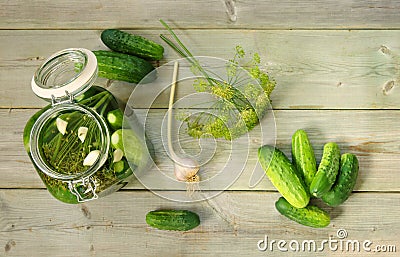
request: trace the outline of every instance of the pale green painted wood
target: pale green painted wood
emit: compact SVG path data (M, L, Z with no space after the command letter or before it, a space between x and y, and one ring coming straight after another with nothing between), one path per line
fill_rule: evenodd
M350 1L343 0L337 1L276 1L250 0L242 1L227 0L219 1L186 1L182 0L174 1L133 1L125 0L116 2L88 0L84 2L75 0L66 2L61 0L49 1L38 1L19 0L15 1L3 1L0 19L0 29L91 29L115 27L130 28L161 28L161 24L157 21L162 18L183 28L243 28L258 29L333 28L337 29L358 28L400 28L400 22L398 12L400 5L397 1L384 0L379 2L358 0Z
M320 160L324 143L334 141L338 143L342 152L352 152L358 156L360 164L360 172L355 191L400 191L400 179L398 175L397 168L400 164L398 156L400 152L398 138L400 133L398 123L400 113L396 111L312 111L288 110L286 111L275 111L277 131L277 144L290 158L290 151L291 137L295 130L301 128L306 130L315 149L317 160ZM24 124L36 110L29 110L13 109L12 111L0 110L0 119L8 121L0 124L0 130L3 134L0 144L0 163L0 173L4 175L0 181L0 188L43 188L44 186L35 171L22 145L22 135ZM229 190L275 190L266 177L256 188L249 188L249 181L257 162L257 148L262 144L258 127L250 133L251 137L250 146L245 137L235 141L234 152L240 156L227 162L230 152L230 144L226 143L222 144L213 158L203 169L203 178L211 176L227 163L231 163L239 169L248 157L247 163L242 174ZM156 148L156 158L157 166L169 176L173 178L173 164L166 154L161 141L160 125L166 110L155 110L150 113L147 133ZM186 150L193 152L199 149L196 142L190 143L191 138L183 137L181 143ZM137 181L127 187L133 189L142 189L142 185ZM154 175L154 181L158 180L159 172L155 168L148 172ZM184 185L164 188L160 185L157 189L185 189ZM271 119L265 118L262 123L264 128L269 126ZM144 114L144 110L135 110L141 120ZM263 174L261 168L257 167L258 174ZM265 133L264 140L269 137ZM226 189L218 187L217 189Z
M0 15L0 116L1 122L0 157L2 178L0 182L0 248L0 256L207 256L280 256L279 252L258 252L256 243L267 235L272 239L321 241L335 236L338 228L346 229L350 240L372 240L375 244L396 245L398 251L400 184L397 168L400 164L398 141L400 58L400 20L398 14L400 3L393 1L283 1L279 2L263 1L155 1L151 2L123 0L117 3L98 1L2 1ZM47 103L34 96L30 89L31 75L44 59L55 51L69 47L85 47L91 49L106 49L99 39L101 30L107 28L124 28L159 42L158 33L165 33L158 21L161 17L172 25L183 40L195 54L231 59L233 48L238 44L261 53L264 65L278 82L278 86L272 97L277 123L277 144L285 153L290 154L290 137L297 128L306 128L319 160L323 144L328 141L337 141L343 150L356 153L360 161L360 173L354 193L345 204L333 209L320 204L332 215L332 223L327 229L311 229L297 224L279 215L273 205L279 195L265 177L257 187L249 189L248 182L251 175L250 163L256 163L255 152L261 141L257 139L257 130L249 134L253 137L250 145L239 139L237 145L250 150L249 164L238 180L225 192L207 202L186 204L163 199L148 191L137 180L123 190L100 200L81 205L65 205L52 198L46 191L23 148L22 141L23 127L31 115ZM159 208L189 209L199 213L202 222L200 227L186 233L159 231L148 227L144 221L146 212ZM159 123L166 109L153 110L148 124L155 129L148 134L156 144L160 144ZM119 82L111 85L110 89L124 104L134 85ZM224 145L213 160L215 168L221 166L230 152ZM159 162L163 169L172 170L172 164L163 152L158 152ZM191 86L179 83L177 99L191 92ZM153 107L165 108L169 92L164 92ZM174 196L186 193L180 186L160 192ZM178 56L166 47L166 58L160 64L174 60ZM324 256L343 256L343 252L323 251ZM368 256L374 253L346 253L350 256ZM305 252L295 256L321 256ZM134 106L142 109L145 103L137 101ZM145 110L137 110L138 117L142 117ZM240 164L244 161L239 158L232 161ZM195 150L193 143L188 150Z
M235 46L239 44L245 48L260 53L263 65L276 80L278 85L272 97L274 109L400 109L400 90L398 90L400 74L400 31L271 31L213 30L176 31L196 55L208 55L227 59L232 58ZM106 49L99 39L100 31L41 31L6 31L0 31L0 85L1 83L0 107L5 108L37 108L45 105L44 101L34 96L30 88L30 81L34 72L47 56L58 50L70 47L83 47L91 49ZM114 93L126 101L134 86L133 84L116 82L112 87ZM161 43L157 35L166 31L132 31ZM193 91L189 84L185 86L181 85L177 87L177 100ZM154 107L167 107L168 91L160 96ZM166 46L165 61L171 61L178 56ZM394 87L386 93L383 91L384 85L393 80ZM143 107L144 103L138 100L135 107ZM101 80L99 84L105 84L105 80Z
M0 222L0 245L4 247L0 251L3 256L81 256L130 256L134 255L147 256L263 256L267 255L280 256L287 256L288 253L280 253L276 247L272 252L259 252L256 243L268 236L269 240L300 240L314 240L319 244L330 237L338 239L336 235L338 229L344 229L348 232L347 240L372 240L374 248L377 244L396 245L398 250L400 243L398 236L400 226L398 215L400 208L400 199L398 194L371 193L367 194L355 193L342 206L333 209L321 206L331 214L332 223L325 229L314 229L297 224L280 215L274 208L274 203L280 196L276 193L227 192L206 202L185 204L164 200L149 192L143 191L118 192L106 198L81 205L65 205L54 200L43 190L0 190L1 215ZM160 231L149 227L145 222L145 213L160 208L189 209L199 214L201 221L200 226L191 231L183 232ZM327 248L322 253L326 256L370 256L363 251L345 253L341 251L334 252ZM297 252L295 256L321 256L321 252Z

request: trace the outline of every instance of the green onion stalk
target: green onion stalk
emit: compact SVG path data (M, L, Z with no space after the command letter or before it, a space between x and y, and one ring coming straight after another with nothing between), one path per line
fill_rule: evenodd
M241 70L238 64L245 58L245 52L241 46L236 46L234 57L228 61L226 68L227 76L225 80L211 70L204 68L201 64L181 41L171 28L163 21L163 20L159 20L176 42L174 42L162 34L159 36L182 57L186 59L191 65L191 71L197 77L193 84L194 88L197 92L205 92L214 95L217 99L213 105L206 111L193 114L185 113L181 113L178 118L187 124L187 131L190 136L197 138L211 136L215 138L222 138L229 140L237 138L253 129L260 121L267 111L270 105L270 96L275 86L275 81L270 78L268 74L260 69L260 56L256 53L253 55L251 61L243 65Z

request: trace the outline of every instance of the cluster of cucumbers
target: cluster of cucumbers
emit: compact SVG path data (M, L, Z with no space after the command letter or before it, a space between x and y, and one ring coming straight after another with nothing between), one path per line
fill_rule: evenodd
M328 205L334 207L339 205L346 201L352 192L356 182L359 168L357 157L353 154L347 153L340 155L340 150L337 144L332 142L326 143L324 146L322 158L318 166L316 160L313 149L307 134L304 130L297 130L292 137L292 162L287 158L283 152L273 146L265 145L259 148L258 153L258 157L261 165L270 181L282 195L275 204L276 209L283 215L301 224L312 227L325 227L329 225L330 221L330 217L328 213L319 207L309 204L311 197L321 198Z
M101 40L112 51L104 50L97 50L92 52L96 55L98 66L98 76L113 80L118 80L133 83L138 83L154 70L153 65L148 61L157 61L163 59L164 47L148 39L141 36L132 34L116 29L106 29L101 34Z

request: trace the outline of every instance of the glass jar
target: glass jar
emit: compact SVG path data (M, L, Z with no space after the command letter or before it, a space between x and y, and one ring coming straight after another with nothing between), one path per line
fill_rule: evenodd
M50 193L59 200L66 203L77 203L96 199L118 190L125 185L134 177L133 173L147 168L149 156L144 135L139 126L128 126L131 122L122 122L124 117L114 96L106 89L96 86L92 86L97 77L97 60L93 53L86 49L74 48L63 50L52 55L39 67L32 79L32 89L36 95L51 102L51 103L33 115L27 123L24 132L24 144L30 158L39 175ZM138 121L134 117L134 113L130 112L133 121Z

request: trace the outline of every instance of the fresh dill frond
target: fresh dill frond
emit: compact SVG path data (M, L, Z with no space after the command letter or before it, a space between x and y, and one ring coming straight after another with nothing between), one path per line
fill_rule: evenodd
M180 55L185 58L191 65L191 72L198 77L194 81L193 86L196 91L200 93L209 93L215 96L215 104L203 112L190 114L190 110L185 110L185 115L179 115L179 119L187 124L187 133L191 136L196 138L205 137L223 138L229 140L237 138L250 131L259 124L260 120L267 112L270 105L270 96L275 87L275 82L261 67L261 59L258 53L253 54L250 61L243 63L246 56L245 50L240 46L235 47L234 57L226 62L226 75L224 79L209 68L203 67L200 63L184 45L173 31L164 21L160 21L177 43L176 44L163 35L159 36Z

